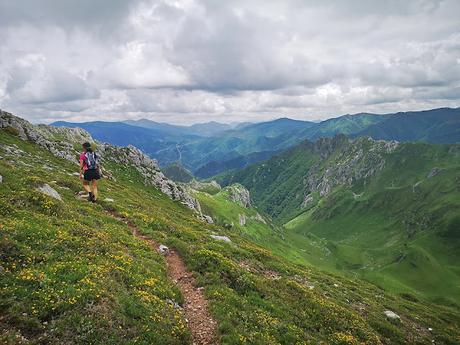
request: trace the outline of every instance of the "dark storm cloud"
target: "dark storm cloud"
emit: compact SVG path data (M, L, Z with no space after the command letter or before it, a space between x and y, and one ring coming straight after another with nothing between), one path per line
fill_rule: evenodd
M289 116L300 118L316 118L348 112L370 111L381 112L459 105L460 71L460 2L455 0L410 0L406 1L330 0L251 1L179 0L174 1L70 0L12 1L0 0L0 107L17 112L35 121L65 118L80 120L97 117L109 119L148 117L174 122L206 121L213 119L231 121Z

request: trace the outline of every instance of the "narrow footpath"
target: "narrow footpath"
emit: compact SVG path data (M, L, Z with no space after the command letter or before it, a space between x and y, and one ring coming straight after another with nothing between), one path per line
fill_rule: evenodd
M184 298L183 310L187 323L192 335L193 345L218 345L216 338L217 323L208 311L208 303L203 293L202 288L198 287L192 273L188 271L183 261L177 252L173 250L169 250L165 257L167 265L167 270L168 278L172 280L179 288ZM133 222L113 211L108 211L110 215L120 221L126 223L134 236L144 241L154 250L158 251L159 245L147 236L141 234L139 230Z

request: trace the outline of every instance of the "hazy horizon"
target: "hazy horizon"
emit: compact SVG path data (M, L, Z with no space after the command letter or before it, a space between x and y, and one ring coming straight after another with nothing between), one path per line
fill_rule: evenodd
M344 114L337 114L330 117L325 118L321 119L298 119L280 115L279 117L268 119L249 121L234 121L228 122L212 120L200 122L186 123L179 123L160 121L156 121L151 119L145 118L134 118L114 120L110 120L98 119L90 121L69 121L60 119L46 122L37 122L31 121L32 123L37 124L51 124L54 122L61 122L59 121L74 123L80 123L100 121L101 122L116 122L139 121L146 120L164 124L187 127L195 125L213 123L223 124L236 126L243 123L249 123L253 124L258 123L273 121L283 119L288 119L293 120L314 122L318 123L324 121L345 116L354 116L369 112L358 112L360 113ZM440 108L429 108L431 109L409 110L406 112L423 111L427 111L436 109ZM392 113L369 113L375 115L386 115ZM439 107L442 108L457 109L454 107ZM8 111L3 109L1 110Z
M282 117L311 121L319 121L340 115L364 112L388 113L460 106L460 2L453 0L422 0L371 2L365 0L320 2L316 0L246 1L179 0L174 2L158 0L137 0L63 1L45 0L38 2L0 0L0 108L37 123L48 123L60 120L76 122L97 121L115 121L144 118L158 122L187 125L212 121L223 123L236 122L260 122Z

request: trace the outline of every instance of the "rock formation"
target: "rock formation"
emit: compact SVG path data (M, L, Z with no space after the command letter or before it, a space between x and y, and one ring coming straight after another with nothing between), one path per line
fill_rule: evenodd
M146 185L155 186L172 199L180 201L188 207L196 212L200 213L200 206L197 200L188 193L185 188L166 178L160 170L156 161L150 158L134 146L120 147L105 143L100 143L95 141L88 132L80 128L75 128L57 127L45 125L34 125L23 119L17 117L11 114L0 110L0 128L5 129L16 135L23 140L30 141L48 150L54 155L78 164L78 158L80 147L83 142L96 142L98 155L102 166L104 166L104 161L112 160L121 164L128 164L134 167L142 176ZM104 175L110 177L111 175L110 171L103 171Z

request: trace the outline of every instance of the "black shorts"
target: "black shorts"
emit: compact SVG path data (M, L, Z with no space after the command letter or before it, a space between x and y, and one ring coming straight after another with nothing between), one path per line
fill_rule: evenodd
M98 169L89 169L84 172L84 180L87 181L97 180L101 177L99 172Z

